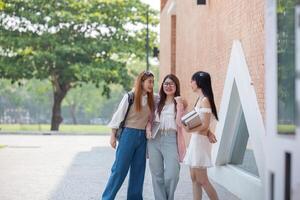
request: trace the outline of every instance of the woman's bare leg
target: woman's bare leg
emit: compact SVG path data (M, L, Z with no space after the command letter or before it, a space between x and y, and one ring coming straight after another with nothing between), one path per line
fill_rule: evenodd
M193 196L193 200L202 200L202 189L201 185L197 182L196 173L195 169L191 168L190 169L190 173L192 182Z
M218 197L216 192L214 188L210 182L207 175L207 169L193 169L196 171L194 171L196 176L196 180L198 184L202 186L210 199L211 200L218 200Z

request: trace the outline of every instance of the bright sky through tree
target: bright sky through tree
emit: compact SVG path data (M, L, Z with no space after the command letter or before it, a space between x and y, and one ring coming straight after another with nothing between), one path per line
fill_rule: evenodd
M160 8L160 0L140 0L143 2L148 4L153 8L157 10L161 9Z

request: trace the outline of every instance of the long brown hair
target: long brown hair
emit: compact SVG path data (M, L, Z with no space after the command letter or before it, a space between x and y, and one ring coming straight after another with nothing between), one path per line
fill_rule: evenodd
M179 80L176 76L172 74L169 74L165 76L161 85L159 93L160 97L160 101L159 101L157 110L160 117L160 115L162 110L165 104L166 99L167 95L164 91L163 87L164 87L163 85L166 80L166 79L170 79L175 83L176 89L174 96L175 97L180 96L180 84ZM177 111L176 106L177 104L174 98L175 110L176 113Z
M142 84L145 80L151 77L154 77L153 73L149 71L142 71L138 76L135 83L134 92L135 99L134 101L134 105L137 112L140 112L141 110L142 104L141 106L141 101L143 89ZM147 92L147 102L149 107L152 113L154 110L154 100L153 91L151 92Z

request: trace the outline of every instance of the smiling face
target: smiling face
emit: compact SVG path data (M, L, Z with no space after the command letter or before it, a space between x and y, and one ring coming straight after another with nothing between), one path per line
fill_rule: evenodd
M142 82L142 87L145 92L151 93L153 91L154 83L154 77L152 76L150 76Z
M166 94L166 95L170 95L174 96L174 95L176 91L176 85L174 81L169 78L167 78L163 83L163 89Z

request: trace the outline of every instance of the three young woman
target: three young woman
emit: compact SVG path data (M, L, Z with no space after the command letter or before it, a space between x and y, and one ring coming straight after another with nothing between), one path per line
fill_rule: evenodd
M193 185L193 191L194 199L202 199L202 186L207 193L210 199L214 200L218 198L216 193L207 176L207 168L211 166L211 142L214 141L214 135L209 131L209 127L211 116L211 112L218 120L209 74L205 72L196 72L192 77L191 85L193 90L199 97L195 108L198 112L203 122L201 126L191 130L185 127L186 131L192 133L190 143L185 156L185 144L180 120L184 112L186 105L185 101L180 98L180 87L178 78L171 74L166 76L163 80L158 99L155 104L153 93L153 87L154 77L152 73L146 71L141 73L138 77L135 85L133 106L130 107L128 115L125 122L125 128L122 133L119 142L116 153L116 158L111 170L111 175L102 196L102 200L109 200L114 199L125 178L130 166L130 171L127 198L131 200L138 200L142 199L142 195L146 158L146 125L151 126L151 120L153 120L153 112L155 120L159 122L159 129L155 137L148 133L148 150L150 171L151 171L154 194L156 200L173 200L175 191L179 179L180 161L184 159L184 163L190 167L190 172ZM116 148L116 131L124 118L129 104L127 95L125 95L120 104L109 125L112 129L111 139L110 142L112 147Z

